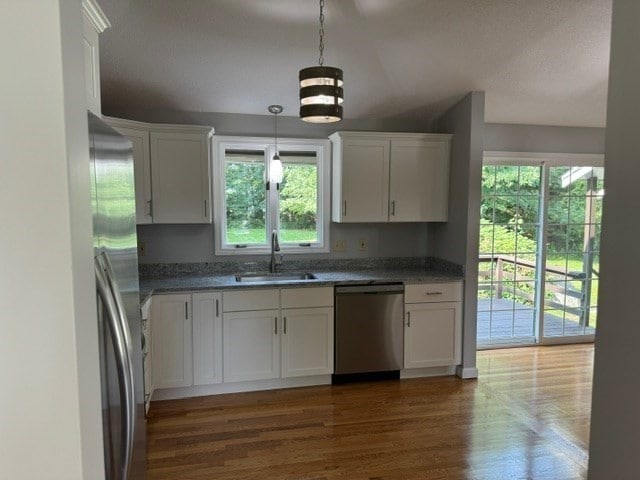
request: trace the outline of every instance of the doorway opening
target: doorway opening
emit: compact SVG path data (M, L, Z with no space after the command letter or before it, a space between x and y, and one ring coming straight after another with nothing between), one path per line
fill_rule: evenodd
M548 155L487 153L483 164L480 227L478 300L478 348L549 343L565 343L594 340L597 326L597 310L600 236L604 187L604 171L602 157L594 155Z

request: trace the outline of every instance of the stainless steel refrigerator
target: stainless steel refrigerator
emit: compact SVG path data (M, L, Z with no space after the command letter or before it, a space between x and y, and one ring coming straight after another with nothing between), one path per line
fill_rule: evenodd
M142 336L139 292L132 143L93 114L89 113L89 132L95 261L102 393L103 426L106 480L143 480L146 476L146 441L144 411L144 387L142 361Z

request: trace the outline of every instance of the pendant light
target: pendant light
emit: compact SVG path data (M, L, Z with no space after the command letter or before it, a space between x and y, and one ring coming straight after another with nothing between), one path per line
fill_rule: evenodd
M314 123L328 123L340 121L343 115L343 71L335 67L324 66L324 0L320 0L319 33L319 65L302 69L299 73L300 91L300 116L303 121Z
M277 115L283 111L283 107L280 105L270 105L267 110L274 115L274 129L275 147L275 151L269 166L269 181L272 183L277 185L283 182L283 166L278 153L277 132Z

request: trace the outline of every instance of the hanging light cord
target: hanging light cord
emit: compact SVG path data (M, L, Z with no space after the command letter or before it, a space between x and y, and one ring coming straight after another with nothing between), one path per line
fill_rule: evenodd
M324 37L324 12L323 14L324 6L324 0L320 0L320 12L319 21L320 25L319 32L319 65L323 67L324 57L323 59L324 43L323 39Z
M279 159L278 150L278 140L277 127L278 123L277 118L278 113L274 113L275 117L275 157L278 157Z

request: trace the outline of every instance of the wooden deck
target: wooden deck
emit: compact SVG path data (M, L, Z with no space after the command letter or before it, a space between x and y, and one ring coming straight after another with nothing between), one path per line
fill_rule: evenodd
M477 337L479 346L490 344L492 340L503 341L510 339L517 340L535 336L534 327L534 316L535 312L533 308L517 303L514 311L514 302L507 299L478 299L478 325ZM595 328L587 327L583 333L583 328L579 323L566 319L563 332L563 318L546 313L544 319L545 336L553 337L595 334Z
M586 480L592 373L593 345L579 345L492 350L478 352L478 381L447 377L303 388L213 396L152 403L148 423L148 480L369 480L373 479L396 480Z

